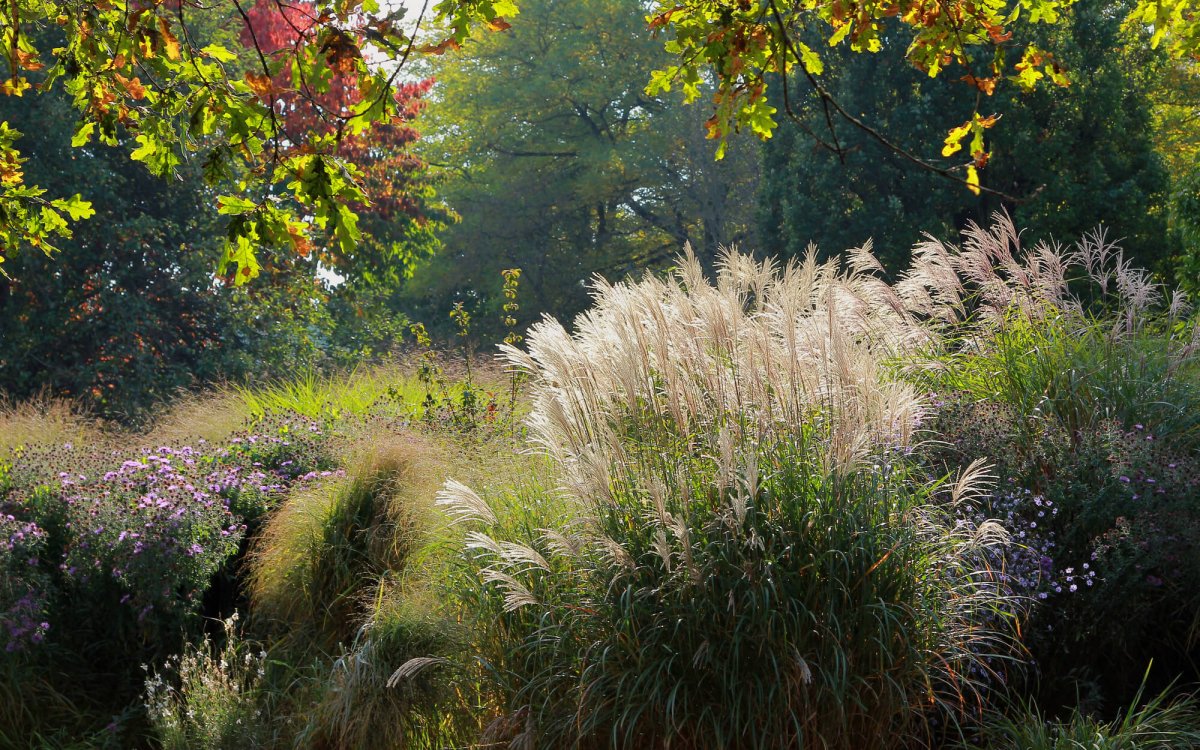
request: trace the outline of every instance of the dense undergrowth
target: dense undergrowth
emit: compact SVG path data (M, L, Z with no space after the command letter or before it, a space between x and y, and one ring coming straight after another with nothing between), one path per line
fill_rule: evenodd
M1190 694L1200 679L1200 337L1185 301L1165 294L1097 235L1068 253L1042 246L1025 250L1004 218L953 247L932 240L915 249L913 266L890 286L867 248L822 265L813 258L781 269L731 252L710 281L688 257L672 276L596 287L594 305L568 331L552 320L533 326L523 347L503 346L504 372L482 377L468 365L453 379L428 355L414 367L309 378L195 397L166 411L149 433L131 434L82 419L61 403L6 406L0 438L0 747L43 748L160 746L170 748L960 748L1200 748L1200 709Z

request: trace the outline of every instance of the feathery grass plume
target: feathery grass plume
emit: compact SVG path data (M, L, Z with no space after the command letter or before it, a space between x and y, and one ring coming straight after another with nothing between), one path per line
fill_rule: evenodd
M1070 252L1055 243L1041 242L1026 250L1009 214L997 211L986 229L971 221L964 231L961 248L929 236L913 249L913 262L894 289L910 311L925 318L946 323L970 322L977 327L1003 324L1016 314L1026 321L1060 317L1086 320L1086 312L1098 303L1120 313L1114 317L1123 324L1113 334L1130 333L1155 317L1151 314L1164 297L1162 287L1147 271L1133 266L1102 228L1082 237Z
M381 577L402 575L422 543L425 516L439 472L429 444L410 435L372 446L343 480L328 482L296 493L272 516L251 552L250 587L255 616L310 637L319 647L328 650L349 641L365 620L364 601Z
M630 439L646 437L645 430L686 443L695 440L708 443L724 429L739 444L763 438L822 412L830 434L838 436L830 452L835 462L851 468L876 437L906 444L918 406L909 387L880 377L879 363L924 341L927 335L911 315L880 304L878 289L853 270L844 274L834 261L818 265L812 256L779 272L771 265L729 252L721 259L716 284L703 283L695 259L685 258L676 279L648 278L636 284L598 285L595 306L578 319L574 338L555 321L545 320L530 329L527 352L502 346L507 362L532 377L531 437L570 469L568 480L590 494L602 496L613 468L628 464L621 455ZM720 454L720 445L695 446Z
M996 479L995 475L991 473L991 469L986 458L977 457L960 473L959 477L953 485L951 492L951 502L955 505L976 500L987 495L990 488L990 483Z
M439 665L450 664L449 660L443 657L430 657L424 656L411 658L395 670L389 677L386 683L386 687L391 688L395 687L404 680L408 680L428 668Z
M810 256L783 268L729 251L719 260L715 282L706 280L695 258L685 253L674 276L617 284L597 282L594 306L576 320L574 335L549 318L529 330L526 349L501 347L507 363L528 376L531 390L530 439L551 457L574 522L551 533L543 517L546 490L526 485L488 501L523 504L534 518L516 524L505 513L474 513L466 556L480 592L461 591L476 628L477 658L497 715L486 737L515 747L872 748L926 736L926 718L963 716L983 703L974 680L990 668L985 656L1008 654L1004 634L990 631L996 605L1011 605L989 571L977 569L978 547L1001 540L992 527L955 529L933 503L940 487L920 477L906 457L922 408L910 385L890 376L888 361L928 345L932 337L901 297L867 272L878 269L866 247L857 250L848 269Z
M495 523L496 517L485 501L481 498L470 488L458 481L452 479L447 481L436 495L435 501L436 505L446 508L448 513L458 520L478 520L490 523Z
M1185 299L1174 293L1165 308L1163 290L1146 271L1133 267L1101 229L1083 237L1072 252L1044 242L1026 251L1008 215L997 213L990 228L969 225L961 248L929 238L915 249L913 265L895 288L909 310L936 325L941 340L909 370L929 390L966 392L977 398L1013 404L1021 414L1035 419L1047 414L1061 420L1072 434L1096 430L1102 422L1116 420L1128 428L1141 423L1194 444L1200 437L1200 391L1194 373L1198 365L1194 342L1200 334L1200 319L1189 324L1179 317L1186 309Z

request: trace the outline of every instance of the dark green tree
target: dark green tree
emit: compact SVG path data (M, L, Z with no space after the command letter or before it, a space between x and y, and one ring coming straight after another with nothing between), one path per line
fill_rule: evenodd
M30 179L52 191L66 192L87 184L97 215L77 225L74 237L58 243L61 251L52 259L40 253L20 253L4 264L11 278L0 277L0 391L17 398L40 392L76 397L104 414L136 417L158 399L183 386L218 374L229 319L213 269L221 241L213 195L198 179L160 180L115 148L95 144L83 150L70 147L75 118L63 96L47 94L31 99L0 98L0 116L25 134L20 146L38 157L26 166Z
M927 154L946 121L967 121L977 108L1002 114L1003 126L989 133L987 168L980 170L982 184L1018 200L1008 200L986 192L977 196L887 148L861 130L834 122L834 133L842 154L820 147L803 130L819 132L829 141L828 126L819 102L793 108L797 121L786 121L764 146L764 185L760 216L766 249L792 256L802 253L811 239L825 252L838 252L872 238L888 268L902 267L912 244L925 232L950 237L970 219L982 224L994 210L1008 210L1031 239L1054 238L1068 241L1103 223L1140 264L1158 266L1165 258L1165 203L1168 175L1152 144L1149 96L1138 70L1151 54L1145 41L1121 32L1122 4L1074 4L1064 22L1039 31L1038 45L1051 51L1072 73L1069 87L1040 88L1028 94L997 92L993 98L974 88L943 86L919 72L888 64L886 56L843 53L828 61L827 84L843 106L892 137L904 150ZM902 29L894 28L885 43L902 47L907 43ZM804 81L792 80L793 101L803 101Z
M407 320L395 311L395 298L413 258L431 254L442 219L424 177L424 167L407 149L417 134L403 121L371 132L396 137L366 142L348 157L361 164L375 202L358 208L365 237L349 252L332 252L316 242L300 253L264 256L259 283L234 288L214 273L226 233L217 198L221 186L207 186L199 163L181 163L173 180L161 180L124 152L131 134L118 131L116 147L97 143L73 148L75 114L64 94L54 90L35 97L0 97L0 118L24 134L16 145L36 157L23 165L28 180L57 195L86 184L95 216L74 226L73 236L56 240L57 251L52 257L36 251L11 254L0 271L0 397L20 399L41 393L73 398L99 415L137 422L180 390L220 381L270 377L325 365L350 365L393 348Z

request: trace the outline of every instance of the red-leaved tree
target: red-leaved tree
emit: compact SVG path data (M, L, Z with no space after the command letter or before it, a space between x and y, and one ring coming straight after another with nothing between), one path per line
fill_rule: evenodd
M410 124L426 104L422 98L432 86L432 80L394 84L390 90L396 109L389 122L377 124L364 134L346 126L353 114L382 105L363 96L354 72L363 52L362 39L371 36L369 27L332 34L310 0L259 0L247 13L240 41L252 54L266 60L273 76L247 74L247 80L262 99L275 108L282 130L278 146L284 154L304 151L313 133L332 139L336 144L335 153L357 169L355 177L367 201L353 207L362 222L364 240L353 253L317 251L319 260L349 279L398 281L413 261L435 250L437 243L433 231L448 215L436 204L426 164L411 149L419 134ZM295 66L297 54L315 54L324 54L324 66ZM296 70L321 70L320 79L298 79ZM302 255L313 249L302 246Z

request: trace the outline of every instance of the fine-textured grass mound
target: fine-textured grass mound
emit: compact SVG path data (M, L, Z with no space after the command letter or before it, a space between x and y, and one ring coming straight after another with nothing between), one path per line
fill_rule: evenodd
M331 654L339 643L349 643L366 620L375 591L390 578L402 576L422 542L423 522L437 478L431 444L414 438L394 438L385 443L368 446L344 479L327 482L295 494L271 517L252 553L250 588L255 615L292 634L307 639Z
M1200 747L1200 706L1194 696L1171 696L1165 691L1143 703L1140 690L1134 700L1115 720L1107 721L1073 710L1064 720L1050 721L1035 707L1029 706L1011 716L997 715L990 721L985 733L989 750L1078 750L1082 748L1102 750L1193 750Z
M62 400L40 399L14 404L0 397L0 456L16 449L43 446L58 446L77 443L99 443L104 441L104 433L100 426L83 414L69 402Z

